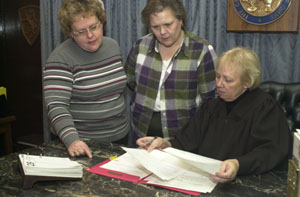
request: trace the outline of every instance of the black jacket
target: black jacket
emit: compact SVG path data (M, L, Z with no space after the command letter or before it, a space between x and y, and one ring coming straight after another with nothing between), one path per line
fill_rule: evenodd
M260 88L251 91L247 91L227 115L227 103L220 98L212 99L202 104L201 108L190 122L187 127L176 135L174 139L170 141L173 147L188 151L196 150L197 154L221 160L232 159L238 159L240 166L238 173L239 175L258 174L265 172L274 168L281 162L287 158L289 145L289 130L284 113L279 104L269 95L263 92Z

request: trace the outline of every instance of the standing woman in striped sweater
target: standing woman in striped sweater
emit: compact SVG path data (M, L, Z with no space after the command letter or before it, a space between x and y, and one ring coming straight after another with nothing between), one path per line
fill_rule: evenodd
M63 42L51 53L43 70L43 84L44 98L46 105L48 114L51 124L51 130L59 137L66 147L70 156L77 156L86 155L91 158L92 154L84 139L93 139L102 142L112 142L127 145L129 125L127 120L126 111L126 104L123 92L126 85L126 76L122 64L122 58L119 46L115 40L103 36L103 24L106 19L105 12L100 2L96 0L65 0L59 10L59 18L62 30L66 36L71 37Z

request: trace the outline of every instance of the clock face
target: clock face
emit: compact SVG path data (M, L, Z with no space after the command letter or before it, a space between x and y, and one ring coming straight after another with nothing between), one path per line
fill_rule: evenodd
M234 7L238 15L245 21L252 24L258 25L262 25L271 23L277 20L286 13L292 1L293 0L232 0L233 2Z

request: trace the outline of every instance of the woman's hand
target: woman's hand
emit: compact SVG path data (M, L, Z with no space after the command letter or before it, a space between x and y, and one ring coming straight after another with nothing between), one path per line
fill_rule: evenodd
M164 139L159 137L157 138L148 136L148 137L139 138L136 142L139 147L141 147L145 149L149 152L150 152L155 149L161 149L159 150L169 147L171 147L171 143L168 141Z
M211 178L215 181L221 183L229 182L230 181L234 180L236 176L239 169L239 163L237 159L228 159L230 160L226 160L221 163L220 169L215 175L211 175Z
M74 156L79 156L86 155L90 158L92 158L92 155L90 150L86 143L82 141L78 140L74 141L68 148L68 151L69 155L73 157Z

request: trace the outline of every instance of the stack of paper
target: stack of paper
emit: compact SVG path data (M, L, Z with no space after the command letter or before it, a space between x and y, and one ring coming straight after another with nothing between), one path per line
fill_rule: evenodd
M59 177L78 178L82 178L83 174L83 169L81 165L77 162L76 161L72 161L68 158L54 157L40 156L21 154L19 154L19 158L24 172L24 175L33 176L38 176Z

